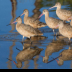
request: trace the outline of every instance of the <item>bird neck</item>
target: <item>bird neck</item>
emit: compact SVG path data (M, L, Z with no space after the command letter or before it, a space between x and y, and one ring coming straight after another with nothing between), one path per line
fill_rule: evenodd
M24 24L27 20L28 16L28 14L25 14L24 19Z
M49 57L49 55L45 55L45 58L48 59Z
M60 10L61 8L61 6L59 6L58 5L57 10Z
M21 68L22 64L22 62L18 60L17 59L17 63L16 66L20 68Z
M28 17L29 14L27 12L24 17Z
M58 62L60 65L64 65L63 64L64 61L61 59L60 58Z
M21 22L16 23L19 25L23 23Z
M60 29L64 27L64 24L60 24L59 27Z
M49 13L45 14L45 21L48 20L49 16Z
M18 64L22 64L22 62L18 60L17 63Z

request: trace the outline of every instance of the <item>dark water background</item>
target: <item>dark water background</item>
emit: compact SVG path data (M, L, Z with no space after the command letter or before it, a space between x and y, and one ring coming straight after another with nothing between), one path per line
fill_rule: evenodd
M72 10L72 0L0 0L0 69L17 69L16 65L14 65L12 61L7 60L7 58L8 58L15 61L16 63L16 57L19 52L16 48L20 48L18 49L23 50L23 46L21 42L22 40L22 36L17 33L15 26L15 24L14 24L10 26L5 26L8 24L14 21L15 21L15 20L18 16L22 14L24 9L28 9L29 11L29 15L30 17L34 17L36 18L42 13L43 9L47 9L55 5L56 2L60 2L62 5L62 9ZM58 44L60 45L56 44L59 42L59 38L57 41L56 36L54 39L53 33L51 28L50 30L50 28L46 26L46 27L40 29L43 33L45 35L42 35L48 38L44 39L43 38L37 41L36 42L34 45L35 46L39 47L37 48L41 48L45 49L40 53L40 55L45 56L45 51L49 46L49 44L52 44L50 49L49 48L48 52L52 52L49 56L49 57L48 61L52 60L52 56L54 58L58 56L59 56L59 54L63 51L67 49L70 49L68 48L72 46L67 44L69 43L66 42L68 42L67 38L65 41L66 43L65 45L63 41L63 44L62 41ZM54 61L50 63L47 64L43 62L43 58L39 56L33 57L37 60L36 61L32 60L26 61L22 63L22 68L20 69L70 69L72 68L72 57L70 54L71 58L70 60L67 60L63 62L65 63L61 66L58 65L56 61ZM52 9L49 12L49 16L52 17L59 19L58 18L56 15L56 11L55 13L56 8ZM41 21L45 23L45 19L44 18L46 17L42 16L40 20ZM62 47L62 48L58 50L56 50L56 49L60 47L61 45ZM53 50L53 52L51 48L55 48L55 50ZM21 18L23 19L23 15ZM55 30L56 32L59 30ZM25 40L27 39L26 37ZM55 47L54 45L55 43Z

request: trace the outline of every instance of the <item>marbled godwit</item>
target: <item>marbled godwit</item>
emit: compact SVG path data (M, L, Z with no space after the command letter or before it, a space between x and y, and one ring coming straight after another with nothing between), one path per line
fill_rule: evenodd
M53 29L54 34L55 34L54 29L59 29L57 28L59 27L55 28L59 22L60 20L61 22L61 20L50 17L49 18L49 14L48 10L44 9L43 12L39 17L39 18L43 15L45 14L45 19L46 23L49 27Z
M39 31L39 30L32 27L28 25L22 24L22 19L19 17L18 17L15 22L11 23L13 24L13 23L17 22L16 26L16 30L23 36L24 39L24 36L30 38L32 36L42 35L44 34Z
M72 26L71 26L68 24L64 24L63 21L60 21L57 26L59 26L59 30L60 34L62 34L64 36L69 38L69 42L72 37Z
M50 9L56 7L57 7L56 13L59 18L64 21L69 21L67 19L72 16L72 11L61 9L61 4L58 2L55 4L56 5L48 9Z
M34 48L35 49L28 47L30 48L25 49L21 51L17 54L16 59L17 63L15 65L18 67L16 68L21 68L22 66L22 62L33 59L33 57L39 55L40 53L43 49L41 48L40 50L38 47Z
M67 49L69 50L65 50L60 53L60 55L63 54L61 55L63 56L59 57L59 61L57 61L57 62L59 66L63 65L64 61L72 60L72 49Z
M45 23L43 23L38 20L35 21L35 18L31 17L28 17L29 13L29 12L26 8L21 16L24 14L25 14L24 19L24 23L31 26L35 28L39 28L47 26Z

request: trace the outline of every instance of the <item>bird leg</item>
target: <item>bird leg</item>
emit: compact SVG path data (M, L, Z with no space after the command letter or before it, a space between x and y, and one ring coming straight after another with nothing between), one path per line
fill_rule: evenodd
M53 28L54 37L55 36L55 32Z
M66 23L65 19L64 21L63 19L63 23Z
M69 40L70 42L70 37Z
M70 46L69 49L70 51Z
M22 43L24 39L24 35L22 41Z
M23 45L23 51L25 49Z
M32 46L32 41L30 36L30 42Z
M69 45L71 42L69 37L69 39Z
M54 35L53 42L55 40L55 36Z
M58 32L57 31L56 36L60 36L60 32Z
M58 31L56 34L56 38L58 35Z

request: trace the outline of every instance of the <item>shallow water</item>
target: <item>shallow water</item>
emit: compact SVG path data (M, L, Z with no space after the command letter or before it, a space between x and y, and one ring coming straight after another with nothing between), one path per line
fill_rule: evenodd
M23 44L21 43L22 39L22 36L17 33L15 26L15 24L14 24L11 26L5 26L8 24L14 21L15 21L16 18L20 15L21 15L24 9L28 9L29 11L29 15L30 17L34 17L36 18L42 13L43 9L48 9L48 8L53 6L58 1L62 4L62 8L64 9L71 10L72 6L72 1L70 0L64 0L66 1L60 0L0 0L0 69L18 69L15 64L11 61L6 58L8 58L15 61L17 64L16 58L17 54L21 52L22 51L18 51L21 50L23 50L23 47L33 47L32 48L35 50L34 48L37 47L39 49L43 48L43 49L40 53L40 55L38 54L37 53L35 57L34 55L34 59L28 60L24 62L22 62L22 66L21 69L71 69L72 67L72 54L70 49L69 51L69 47L71 48L72 46L68 44L68 40L67 38L63 39L63 38L59 36L58 38L54 37L52 29L51 30L48 26L38 29L42 31L44 35L41 37L34 37L31 39L33 42L32 46L31 46L30 41L29 39L25 38L25 43ZM45 56L45 52L47 54L48 60L49 61L53 59L54 58L58 57L60 54L61 53L65 54L63 58L64 58L64 62L60 67L55 60L49 63L45 63L43 62L43 58L40 56ZM49 10L49 16L52 17L59 19L56 15L56 11L55 13L56 8ZM45 19L44 18L46 17L42 16L40 20L41 21L45 23ZM58 30L55 30L55 32L58 32ZM23 19L23 15L21 18ZM20 49L18 50L16 48ZM67 53L66 51L67 49Z

